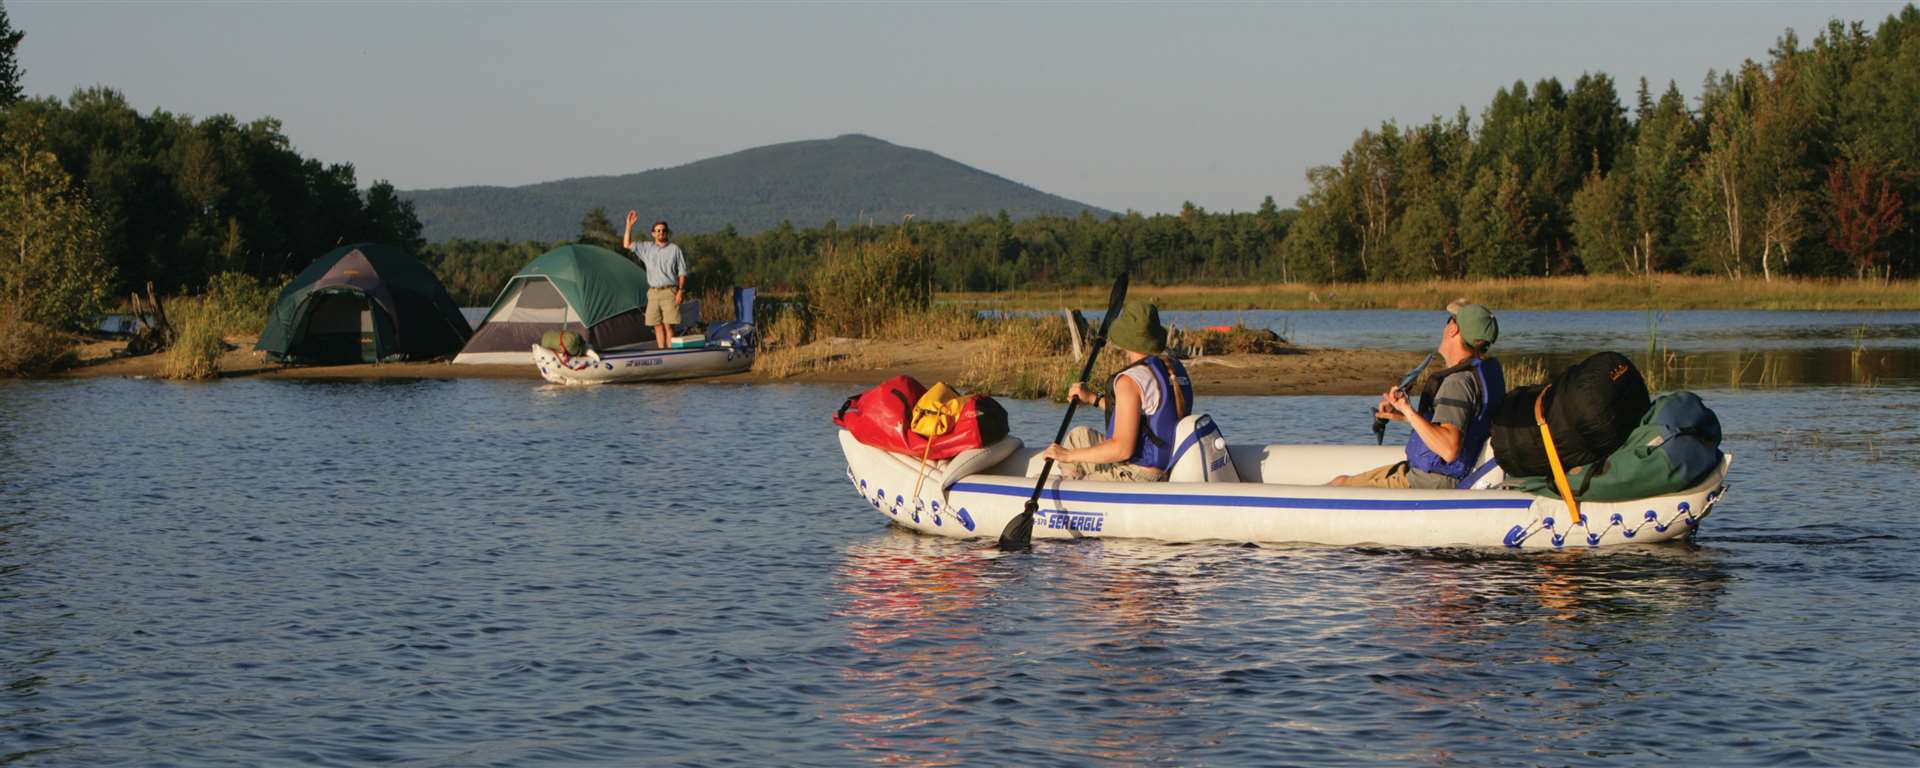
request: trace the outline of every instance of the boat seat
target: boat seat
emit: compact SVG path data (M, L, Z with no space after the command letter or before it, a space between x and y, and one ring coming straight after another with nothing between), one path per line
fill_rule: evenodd
M1177 425L1174 434L1174 456L1168 476L1170 482L1240 482L1230 454L1226 439L1210 415L1196 414L1183 418Z
M1489 439L1474 463L1475 469L1469 473L1470 482L1466 488L1477 490L1483 490L1497 487L1505 481L1504 471L1498 464L1494 455L1492 443Z

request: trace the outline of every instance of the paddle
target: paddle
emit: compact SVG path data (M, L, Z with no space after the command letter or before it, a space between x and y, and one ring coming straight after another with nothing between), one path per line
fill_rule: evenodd
M1054 463L1050 457L1044 463L1035 487L1022 512L1010 520L1000 536L997 546L1003 550L1026 550L1031 548L1033 520L1038 509L1039 499ZM1111 291L1109 305L1097 333L1090 341L1086 361L1076 382L1083 383L1087 381L1100 351L1104 347L1111 324L1122 311L1128 284L1128 273L1122 272L1116 280ZM1062 441L1069 428L1078 402L1071 400L1052 444L1057 444Z
M1435 357L1437 353L1430 351L1421 362L1403 376L1397 387L1403 391L1414 383ZM1376 437L1377 444L1383 444L1385 428L1389 420L1375 411L1372 430Z

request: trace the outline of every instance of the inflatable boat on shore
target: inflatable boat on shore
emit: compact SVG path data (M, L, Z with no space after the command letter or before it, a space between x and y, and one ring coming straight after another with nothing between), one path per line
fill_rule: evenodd
M570 356L538 344L531 346L532 361L548 382L568 385L671 380L732 374L750 370L755 354L755 336L752 324L730 322L715 327L702 337L676 340L672 343L685 345L662 350L651 342L601 353L591 349L580 355Z
M1177 542L1212 541L1404 546L1472 546L1548 549L1682 540L1694 533L1722 495L1731 454L1694 486L1671 494L1627 501L1580 503L1578 520L1561 499L1493 488L1503 479L1496 467L1467 490L1404 490L1322 486L1334 475L1355 473L1405 458L1398 447L1306 445L1229 446L1206 415L1184 419L1175 435L1176 455L1167 483L1126 483L1060 479L1057 472L1046 481L1033 527L1033 538L1141 538ZM924 533L961 538L996 538L1030 497L1043 462L1038 451L1011 437L923 467L917 457L869 447L843 428L838 436L847 461L847 477L864 500L895 525Z

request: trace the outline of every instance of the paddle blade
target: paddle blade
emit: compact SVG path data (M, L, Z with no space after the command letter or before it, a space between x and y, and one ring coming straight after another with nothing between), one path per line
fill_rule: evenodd
M1112 287L1107 312L1102 322L1102 329L1100 335L1104 337L1114 318L1123 310L1129 282L1129 273L1123 271L1118 277Z
M1037 509L1037 503L1029 501L1023 511L1010 520L1000 536L997 547L1004 551L1025 551L1031 549L1033 522Z

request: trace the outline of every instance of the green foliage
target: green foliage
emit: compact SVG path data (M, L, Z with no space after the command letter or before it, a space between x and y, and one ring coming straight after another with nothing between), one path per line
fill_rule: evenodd
M0 292L26 322L63 329L79 330L89 327L104 309L114 272L102 256L100 226L86 195L77 189L47 146L37 124L8 132L0 146Z
M173 343L164 351L159 375L169 379L196 380L211 378L218 373L217 360L226 350L220 326L223 320L217 313L218 308L205 299L186 299L173 302L169 307L169 321L176 333Z
M383 181L360 193L351 164L325 164L294 152L278 121L268 117L243 124L227 114L201 119L159 111L144 115L134 110L119 93L105 87L78 90L68 99L26 98L0 113L0 133L10 136L40 127L46 145L95 206L103 256L116 272L116 295L153 281L163 294L199 286L221 272L238 272L263 278L297 271L312 259L343 242L374 241L415 249L422 243L417 214Z
M16 306L0 299L0 377L22 377L44 375L72 365L76 357L73 349L74 339L71 334L26 320Z
M24 32L12 28L3 3L0 3L0 108L8 107L19 100L22 95L21 80L24 74L16 59L17 49L24 36Z
M922 313L930 306L932 297L931 272L925 253L902 236L894 239L843 246L831 244L824 247L819 265L807 283L807 300L820 331L826 334L868 339L891 318L902 313Z
M203 312L210 325L222 336L255 334L261 331L281 288L263 283L251 275L229 272L215 275L210 279L203 299L204 303Z

